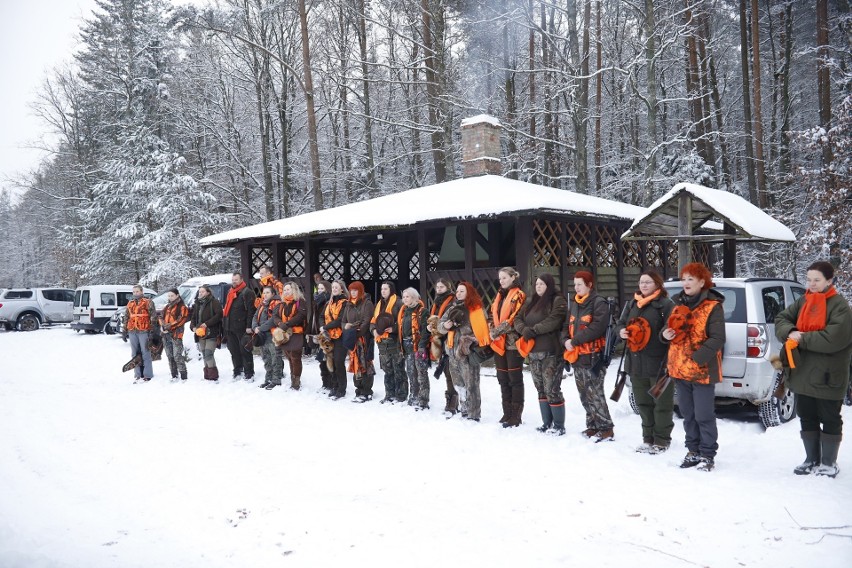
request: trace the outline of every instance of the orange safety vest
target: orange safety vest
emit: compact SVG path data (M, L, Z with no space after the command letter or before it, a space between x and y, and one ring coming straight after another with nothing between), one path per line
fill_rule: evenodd
M266 308L267 312L267 319L274 317L276 315L275 312L277 309L279 319L281 319L281 301L276 299L272 299L269 304ZM256 319L260 324L260 314L264 308L261 302L261 304L256 311L254 319Z
M499 291L491 306L492 323L495 328L502 323L507 322L510 327L525 302L526 294L518 287L514 287L509 290L504 300L503 297L503 289ZM491 341L491 348L499 355L505 354L506 348L506 339L504 334Z
M488 346L491 342L488 326L483 309L481 307L469 312L469 318L472 329L480 347ZM447 346L453 348L456 329L454 326L448 333Z
M385 310L386 313L391 314L397 301L397 295L393 294L388 298ZM381 313L381 304L383 300L376 303L373 316L370 323L375 324L377 316ZM380 343L389 337L389 332L383 332L376 337L376 342Z
M721 350L716 353L718 376L714 377L709 377L709 365L700 365L693 360L692 355L707 339L706 327L711 311L719 301L710 299L705 299L691 311L691 321L683 327L684 334L682 338L676 341L672 341L669 348L667 367L671 377L702 384L721 382L721 366L722 354Z
M263 287L271 286L279 297L283 297L284 295L283 290L284 286L282 282L276 279L272 275L268 275L265 277L260 279L259 282L261 286L261 293ZM255 299L255 308L258 310L262 303L262 296L260 296Z
M420 315L424 307L423 300L419 301L419 305L412 310L411 317L411 322L413 345L415 351L417 350L421 335L420 332ZM404 313L407 308L404 305L398 312L397 321L401 338L403 326Z
M296 315L299 306L297 301L291 301L282 301L281 316L282 322L286 322ZM290 328L294 334L299 334L304 333L304 326L294 326Z
M435 315L442 316L450 304L455 298L453 294L449 294L445 299L441 305L433 304L430 310L430 315Z
M169 331L174 339L182 339L184 334L184 327L189 317L190 313L184 302L179 302L173 305L168 305L164 308L161 320L161 327L170 324Z
M152 315L156 313L151 300L147 298L143 297L144 298L131 300L127 305L127 311L128 319L127 328L128 332L135 331L145 332L150 331Z
M580 355L590 354L602 351L606 343L606 336L605 332L602 336L589 342L574 346L574 350L563 353L563 358L568 361L575 362ZM580 317L580 322L579 326L580 330L587 328L592 321L592 314L588 314ZM575 326L576 316L572 313L570 316L568 326L569 337L573 339Z
M347 301L346 298L342 298L336 301L329 300L326 305L324 312L324 323L327 324L339 318L341 312ZM330 329L327 330L330 338L334 340L340 338L342 334L342 327L338 328Z

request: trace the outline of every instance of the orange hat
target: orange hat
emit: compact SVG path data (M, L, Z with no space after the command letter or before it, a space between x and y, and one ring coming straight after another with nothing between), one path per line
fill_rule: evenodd
M196 336L201 337L205 337L207 332L206 331L206 327L199 327L195 329L195 332Z
M677 342L683 339L685 335L684 327L688 319L691 315L691 311L687 306L681 305L677 305L672 311L667 322L667 326L672 329L675 330L676 334L672 341Z
M527 339L520 337L515 343L518 352L522 357L526 358L530 353L534 347L535 343L535 338Z
M626 328L628 334L627 345L631 352L638 352L645 348L649 341L651 334L651 329L650 325L646 319L642 317L637 317L630 320Z

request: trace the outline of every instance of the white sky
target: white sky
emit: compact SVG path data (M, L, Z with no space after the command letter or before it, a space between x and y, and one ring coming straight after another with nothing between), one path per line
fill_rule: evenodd
M84 19L89 17L96 4L95 0L0 0L0 102L0 188L11 186L7 180L36 169L45 151L33 148L40 145L49 128L30 109L30 104L44 79L52 69L68 65L72 58L72 51L78 40L78 32ZM198 0L177 0L174 4L203 3Z
M96 4L94 0L0 0L0 80L3 86L0 90L0 187L8 186L7 179L35 169L45 152L33 148L44 136L47 126L35 117L29 106L44 78L52 69L67 65L71 58L71 51L77 40L77 32L84 16L88 16Z

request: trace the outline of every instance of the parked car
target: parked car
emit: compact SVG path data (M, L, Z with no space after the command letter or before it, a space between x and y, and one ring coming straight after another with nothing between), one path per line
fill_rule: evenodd
M0 323L8 330L17 329L23 331L37 330L42 324L69 323L73 320L73 305L74 291L66 288L32 288L16 289L4 289L0 294Z
M231 287L231 273L194 277L181 284L177 289L186 306L191 310L195 301L199 287L205 284L210 285L214 295L220 302L224 306L227 295ZM126 322L126 308L119 308L110 320L110 325L114 333L122 333ZM158 314L161 314L167 302L167 291L152 298Z
M117 309L126 306L133 296L133 285L96 285L77 288L74 292L73 313L73 321L70 327L78 331L82 330L88 333L94 333L103 332L109 334L116 333L110 324L111 318ZM144 294L150 298L156 296L156 291L144 287Z
M715 386L716 406L737 405L752 405L756 407L761 421L766 428L789 422L796 416L796 396L788 389L780 400L772 396L781 375L771 366L770 357L780 351L781 343L775 338L774 323L775 316L805 293L805 288L796 281L780 279L752 278L714 278L715 290L724 296L723 308L726 324L726 341L723 352L722 367L723 381ZM682 285L678 280L664 283L671 296L682 290ZM631 386L629 399L634 412L638 413Z

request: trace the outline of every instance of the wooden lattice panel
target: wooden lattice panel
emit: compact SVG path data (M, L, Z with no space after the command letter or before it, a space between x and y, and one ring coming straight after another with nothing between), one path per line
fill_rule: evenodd
M623 253L623 262L625 267L642 267L641 248L641 244L637 241L622 241Z
M298 278L305 277L305 254L303 249L299 248L291 248L284 251L284 269L283 274L289 277Z
M412 281L420 278L419 262L419 252L414 253L409 261L409 277Z
M597 226L596 230L597 232L595 242L595 257L597 266L602 267L615 267L617 264L617 248L618 238L614 228L607 226Z
M569 223L565 224L567 248L567 262L569 266L590 266L592 262L591 227L585 224Z
M485 308L488 308L496 296L499 289L498 271L500 267L494 267L490 268L482 268L474 270L474 281L473 283L481 297Z
M344 276L344 256L342 251L334 249L325 249L319 251L319 262L320 272L328 281L343 280Z
M262 266L266 266L272 268L273 264L272 259L272 249L267 247L255 247L250 249L251 264L252 270L252 275L258 272Z
M435 270L438 264L440 257L440 251L433 251L429 253L429 270L431 271Z
M678 263L678 243L670 241L668 248L665 252L668 266L676 270L679 268Z
M398 279L398 256L396 251L392 250L388 251L379 251L379 280L394 280Z
M373 273L373 256L372 251L368 250L357 249L351 251L349 256L350 260L350 270L352 280L368 280L372 279Z
M659 267L663 267L665 255L659 242L654 240L647 241L646 250L646 263L648 266Z
M560 247L562 228L561 224L545 220L539 220L535 219L533 222L533 262L535 267L560 266Z

